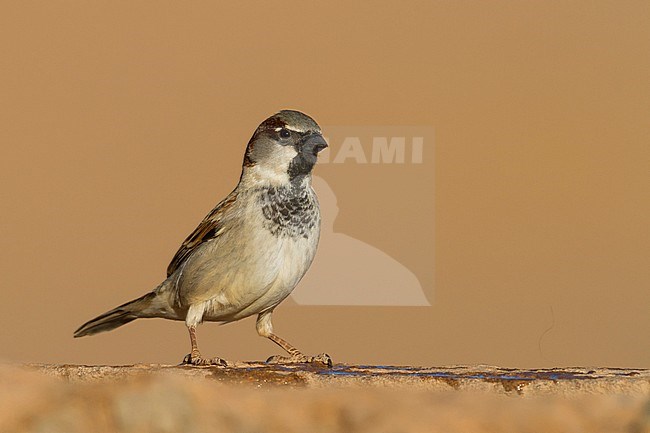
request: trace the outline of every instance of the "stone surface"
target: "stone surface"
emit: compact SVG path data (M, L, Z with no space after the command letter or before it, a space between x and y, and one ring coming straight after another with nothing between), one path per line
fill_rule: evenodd
M248 384L258 386L293 386L315 388L342 386L403 387L411 389L444 391L451 390L480 391L498 394L538 395L601 394L621 393L639 395L650 394L650 371L641 369L587 368L564 368L531 370L511 369L488 366L457 366L443 367L357 366L338 364L331 368L301 364L289 365L271 365L253 362L239 362L226 368L154 365L143 364L126 366L37 365L29 365L24 368L50 376L74 382L95 382L105 380L117 380L148 375L174 376L213 380L221 383L236 384Z
M528 431L650 432L650 374L647 370L585 369L516 370L484 366L457 366L441 368L336 365L330 369L303 365L271 366L261 363L237 363L229 368L147 365L115 366L38 365L0 367L0 432L199 432L203 431L244 432L470 432Z

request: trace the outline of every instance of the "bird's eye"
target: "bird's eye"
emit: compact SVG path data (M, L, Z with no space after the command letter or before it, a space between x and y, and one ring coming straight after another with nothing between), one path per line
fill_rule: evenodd
M291 135L290 131L284 128L280 130L279 134L281 138L285 139L290 137Z

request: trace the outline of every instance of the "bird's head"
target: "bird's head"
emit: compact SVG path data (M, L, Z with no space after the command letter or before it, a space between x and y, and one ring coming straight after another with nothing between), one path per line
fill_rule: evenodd
M310 175L317 160L317 154L328 146L323 137L319 126L312 118L298 111L288 110L283 110L262 122L256 130L248 144L244 158L242 180L247 178L252 181L274 184L285 184L289 182L299 182Z

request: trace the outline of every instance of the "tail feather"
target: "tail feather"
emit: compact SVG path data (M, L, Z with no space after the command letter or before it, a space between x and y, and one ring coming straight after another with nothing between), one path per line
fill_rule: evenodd
M102 332L109 331L126 324L142 316L140 313L151 304L152 301L156 296L155 292L151 292L139 298L119 306L87 322L77 329L74 333L75 338L96 334Z

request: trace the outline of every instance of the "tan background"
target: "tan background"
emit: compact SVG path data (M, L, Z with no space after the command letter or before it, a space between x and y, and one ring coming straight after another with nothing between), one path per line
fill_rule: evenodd
M176 362L187 352L186 328L180 323L153 320L136 322L109 334L73 341L71 332L84 321L157 285L178 244L238 179L243 148L258 122L285 106L306 111L324 125L421 125L436 128L435 161L425 155L426 174L435 172L435 218L416 209L421 201L409 187L417 175L406 166L373 171L368 167L337 172L334 164L317 169L336 192L341 211L334 229L382 249L414 272L431 293L432 308L280 306L274 325L280 334L307 352L327 351L343 362L418 364L487 363L508 366L594 365L650 367L650 199L650 27L649 2L453 2L334 4L231 2L227 5L190 3L64 2L4 2L0 8L0 174L1 358L17 361L95 363ZM204 325L199 334L205 352L229 358L260 359L278 351L272 344L257 337L252 319L228 326ZM421 231L432 233L435 220L435 243L422 241Z

